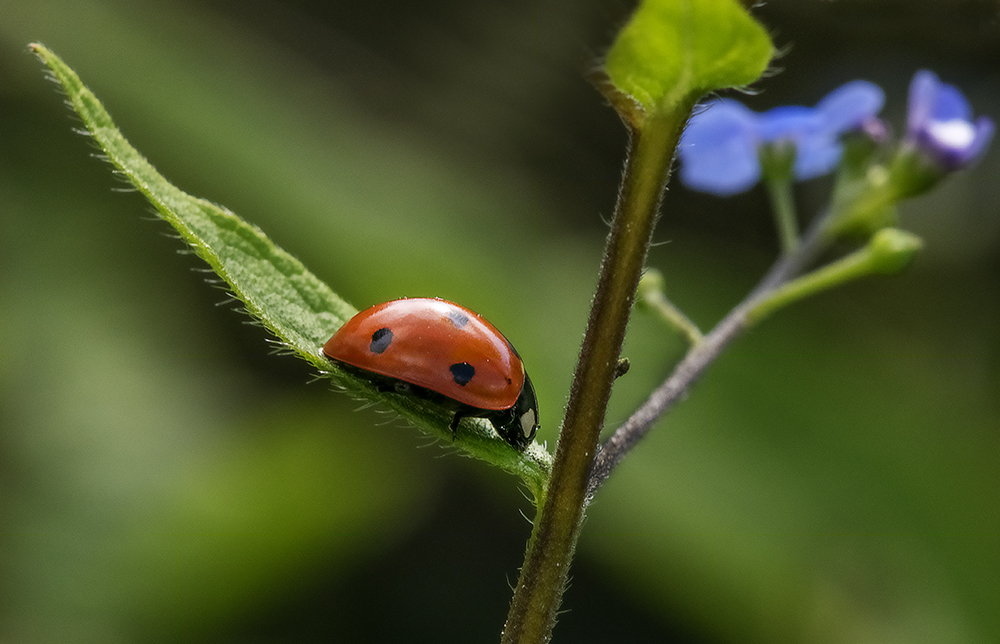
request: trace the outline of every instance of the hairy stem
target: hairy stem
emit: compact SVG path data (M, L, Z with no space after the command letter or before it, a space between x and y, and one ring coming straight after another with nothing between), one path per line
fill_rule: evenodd
M683 126L694 103L690 103L666 114L649 117L634 131L615 214L559 441L544 505L540 508L502 637L502 644L534 644L549 641L575 547L587 498L587 484L613 382L629 316L676 146Z

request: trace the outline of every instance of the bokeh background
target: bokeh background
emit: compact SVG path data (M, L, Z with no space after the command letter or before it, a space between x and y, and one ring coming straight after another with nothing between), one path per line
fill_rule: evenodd
M226 205L260 227L359 308L403 295L444 296L480 311L506 332L526 359L541 401L541 439L553 444L585 321L626 145L625 129L582 76L632 8L625 0L324 3L306 0L0 0L0 643L497 641L529 529L530 506L516 480L433 443L401 422L333 392L296 359L271 355L265 334L231 309L136 193L128 193L95 154L25 45L39 40L61 55L100 97L132 143L180 188ZM556 636L564 642L996 642L1000 631L1000 142L977 167L901 208L902 226L923 236L928 247L904 276L860 282L793 307L741 339L615 474L591 508ZM964 89L978 112L1000 117L1000 14L993 0L775 0L756 10L784 52L777 73L745 100L757 110L787 103L812 104L837 85L859 77L881 84L889 95L884 115L901 131L908 80L921 67ZM669 295L706 329L740 299L774 258L777 246L762 190L722 200L670 186L649 264L665 272ZM633 370L617 384L607 424L619 423L668 372L684 345L654 320L637 313L625 349ZM829 184L820 179L799 188L803 213L822 207Z

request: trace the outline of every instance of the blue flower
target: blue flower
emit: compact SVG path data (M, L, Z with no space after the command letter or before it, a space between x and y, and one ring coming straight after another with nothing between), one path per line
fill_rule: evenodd
M952 85L942 83L933 72L922 70L916 73L910 85L908 107L907 141L928 156L932 162L945 172L956 170L967 165L977 158L986 148L994 132L994 123L989 117L981 116L973 122L971 110L967 101L960 91Z
M679 152L681 161L680 180L692 189L724 196L746 191L760 180L762 173L758 149L765 145L779 147L794 146L795 156L793 171L797 179L808 179L830 172L839 162L842 151L840 136L847 132L859 129L879 112L884 102L884 94L878 86L864 81L852 81L831 92L814 107L792 106L777 107L763 113L756 113L734 100L722 99L711 102L691 118L680 143Z

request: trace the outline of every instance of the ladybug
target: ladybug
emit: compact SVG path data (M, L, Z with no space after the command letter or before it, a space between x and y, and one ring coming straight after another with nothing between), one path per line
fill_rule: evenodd
M450 427L454 434L461 419L467 417L485 418L491 422L499 435L518 451L523 451L534 438L538 425L538 412L535 392L518 353L502 333L481 316L466 308L439 298L410 298L382 303L359 313L346 322L323 347L323 353L348 371L371 380L388 389L430 400L455 412Z

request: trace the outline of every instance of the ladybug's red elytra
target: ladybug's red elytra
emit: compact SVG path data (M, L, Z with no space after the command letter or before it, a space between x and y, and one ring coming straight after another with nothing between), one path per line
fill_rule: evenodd
M538 412L535 392L518 353L506 338L489 322L469 309L439 298L411 298L382 303L359 313L346 322L323 347L323 354L355 373L390 387L401 393L410 393L433 401L455 412L450 427L454 433L463 417L487 418L502 438L520 452L533 440L538 427Z

